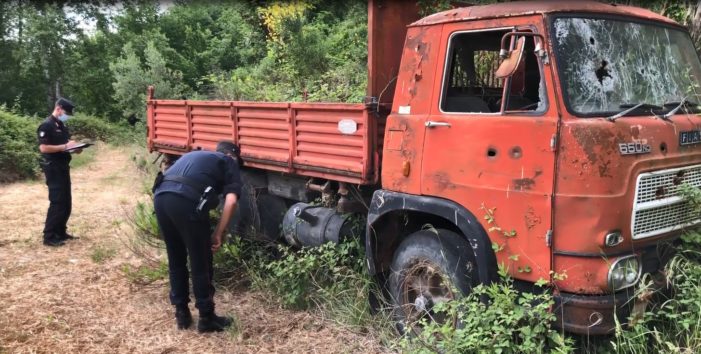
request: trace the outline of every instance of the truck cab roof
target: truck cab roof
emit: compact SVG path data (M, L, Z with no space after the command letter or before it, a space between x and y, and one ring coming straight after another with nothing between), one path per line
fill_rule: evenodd
M558 13L582 13L615 15L633 17L660 22L680 27L678 23L649 10L636 7L592 1L518 1L513 2L457 8L436 13L423 18L413 23L408 27L425 26L446 23L476 20L511 17L527 15Z

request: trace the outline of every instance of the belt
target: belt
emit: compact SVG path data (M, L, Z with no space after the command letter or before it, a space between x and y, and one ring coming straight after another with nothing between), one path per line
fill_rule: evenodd
M171 181L176 182L187 185L196 190L199 194L203 193L207 186L191 179L184 176L172 175L165 175L163 181Z

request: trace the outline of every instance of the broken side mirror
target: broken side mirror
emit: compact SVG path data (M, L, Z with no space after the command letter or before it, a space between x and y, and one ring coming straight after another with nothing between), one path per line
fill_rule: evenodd
M503 60L495 74L496 78L504 78L512 76L516 71L523 58L523 56L525 45L525 37L538 37L541 41L536 46L536 54L545 60L547 60L547 55L540 45L545 42L542 35L529 32L509 32L502 37L501 44L500 56ZM519 37L514 48L511 50L507 50L507 40L515 36Z

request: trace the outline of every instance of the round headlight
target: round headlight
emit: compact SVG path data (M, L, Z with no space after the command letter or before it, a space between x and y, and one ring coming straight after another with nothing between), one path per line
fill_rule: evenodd
M628 256L630 257L619 258L610 266L608 277L610 290L617 291L634 285L639 281L641 271L639 262L636 256Z

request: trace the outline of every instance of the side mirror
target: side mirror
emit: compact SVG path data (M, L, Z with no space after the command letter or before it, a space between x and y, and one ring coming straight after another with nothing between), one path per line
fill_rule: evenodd
M495 74L496 78L504 78L512 76L516 71L523 57L526 37L537 37L540 39L540 43L536 43L536 54L543 58L544 62L547 62L547 53L541 48L541 43L545 43L543 35L531 32L509 32L502 37L501 44L500 56L503 60ZM511 50L507 50L507 40L514 36L518 37L515 47Z
M500 52L500 56L504 59L496 71L495 76L498 78L505 78L513 75L516 71L522 59L524 50L525 42L525 37L521 37L517 42L515 48L507 52L503 47Z

